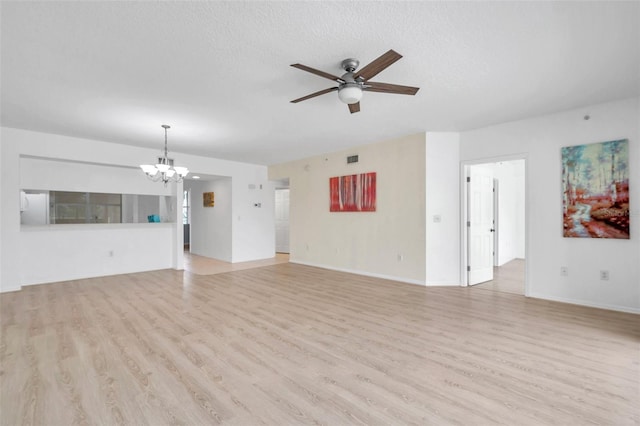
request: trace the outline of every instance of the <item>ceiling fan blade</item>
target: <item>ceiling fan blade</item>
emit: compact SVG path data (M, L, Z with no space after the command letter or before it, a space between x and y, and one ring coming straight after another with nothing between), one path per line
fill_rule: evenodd
M366 81L373 77L400 59L403 56L393 50L389 50L389 51L379 57L358 71L354 77L356 79L360 78Z
M345 82L339 77L322 71L300 64L291 64L292 67L297 68L328 79L339 82Z
M349 110L352 114L360 111L360 102L359 102L352 104L348 104Z
M368 91L376 92L397 94L414 95L418 92L419 88L415 87L405 86L385 83L373 82L366 82L363 90Z
M290 101L292 103L296 103L315 97L338 90L338 87L334 87L326 89L325 89L308 95L294 100Z

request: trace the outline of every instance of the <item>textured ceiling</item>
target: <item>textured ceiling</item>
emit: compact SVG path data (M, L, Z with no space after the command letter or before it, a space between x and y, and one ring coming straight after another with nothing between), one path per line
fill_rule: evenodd
M169 150L261 164L273 164L422 131L460 131L640 94L640 2L139 2L1 2L1 125L6 126L161 149L163 137L162 123L170 124ZM339 65L343 58L354 57L366 64L391 48L405 56L372 80L421 87L416 97L365 92L359 113L351 115L335 92L294 105L288 101L331 86L333 82L288 66L298 62L334 74L342 74Z

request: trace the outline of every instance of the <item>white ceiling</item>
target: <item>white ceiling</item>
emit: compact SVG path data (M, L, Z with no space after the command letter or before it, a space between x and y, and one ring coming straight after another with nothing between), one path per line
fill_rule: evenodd
M273 164L422 131L461 131L582 106L640 95L640 2L256 2L1 2L1 125L6 126L161 149L163 138L162 122L171 125L168 150L261 164ZM288 66L297 62L340 76L340 60L355 56L365 65L391 48L405 57L371 80L421 87L416 97L365 92L361 112L351 115L333 92L295 105L288 101L334 85L328 80Z

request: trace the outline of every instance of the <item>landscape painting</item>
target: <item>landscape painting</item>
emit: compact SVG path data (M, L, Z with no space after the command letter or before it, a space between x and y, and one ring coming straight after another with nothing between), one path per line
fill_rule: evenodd
M629 145L627 139L606 142L565 147L562 148L563 231L563 237L630 239L629 182Z
M376 172L330 178L330 212L371 212L376 211Z

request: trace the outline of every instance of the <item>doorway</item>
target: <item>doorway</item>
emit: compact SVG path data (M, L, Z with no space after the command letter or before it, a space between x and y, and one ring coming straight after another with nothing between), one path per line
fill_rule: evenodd
M183 222L189 222L185 225L185 248L186 254L196 255L228 262L232 262L232 229L233 225L232 216L232 178L227 176L209 175L199 173L187 177L183 184Z
M526 215L526 157L515 157L491 161L463 164L464 177L463 200L463 215L464 220L463 245L464 285L489 290L528 295L526 268L527 264L526 253L527 240Z
M275 189L275 211L274 215L275 221L275 249L276 253L289 254L290 250L289 214L290 210L290 198L289 179L283 179L276 182Z
M183 188L182 209L183 236L183 247L184 251L189 252L190 250L190 229L191 217L190 213L191 199L191 188Z

